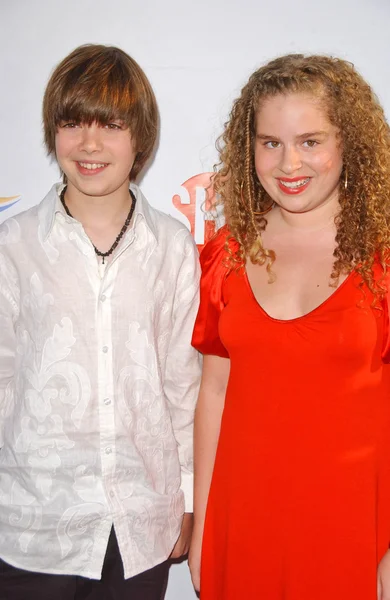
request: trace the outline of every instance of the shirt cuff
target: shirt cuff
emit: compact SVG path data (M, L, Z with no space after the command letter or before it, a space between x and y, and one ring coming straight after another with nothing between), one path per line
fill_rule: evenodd
M193 474L191 473L181 471L181 490L183 491L185 503L185 513L193 513Z

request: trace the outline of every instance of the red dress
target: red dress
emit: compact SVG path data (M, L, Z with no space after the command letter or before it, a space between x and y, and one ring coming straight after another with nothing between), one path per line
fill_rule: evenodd
M202 553L201 580L201 600L377 600L376 573L378 563L388 548L390 537L390 367L386 364L387 306L380 310L371 308L372 296L367 287L359 288L359 277L355 272L324 302L305 316L285 321L272 318L256 302L244 270L230 272L224 264L226 228L207 245L202 254L201 304L192 342L202 353L230 357L231 368L214 470L208 503Z

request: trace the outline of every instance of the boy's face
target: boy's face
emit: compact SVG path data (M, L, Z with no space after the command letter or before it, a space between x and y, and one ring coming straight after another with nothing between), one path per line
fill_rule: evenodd
M120 120L105 125L101 125L95 122L90 125L69 121L61 123L56 133L56 157L60 167L67 178L68 187L73 187L84 195L103 197L128 188L129 184L129 175L135 159L136 153L129 130Z

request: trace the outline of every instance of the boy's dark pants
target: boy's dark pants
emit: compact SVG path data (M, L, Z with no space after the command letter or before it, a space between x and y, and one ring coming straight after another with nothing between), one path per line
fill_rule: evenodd
M0 560L0 600L126 600L162 600L167 581L169 565L168 561L127 580L124 579L122 563L114 530L112 529L103 566L102 580L92 580L77 576L67 575L55 575L38 573L17 569Z

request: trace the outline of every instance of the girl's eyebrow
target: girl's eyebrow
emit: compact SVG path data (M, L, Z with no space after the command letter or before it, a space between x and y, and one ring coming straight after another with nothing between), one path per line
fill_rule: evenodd
M270 135L266 134L258 133L256 134L256 138L264 140L279 140L278 136Z
M320 131L314 131L305 133L298 136L297 135L298 139L309 138L324 137L328 137L329 133L323 130L318 130Z
M328 132L321 130L317 131L307 132L297 136L297 139L309 138L314 137L328 137ZM277 136L269 134L257 133L255 138L262 140L271 140L280 141L280 138Z

